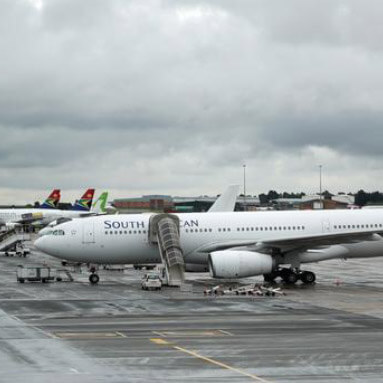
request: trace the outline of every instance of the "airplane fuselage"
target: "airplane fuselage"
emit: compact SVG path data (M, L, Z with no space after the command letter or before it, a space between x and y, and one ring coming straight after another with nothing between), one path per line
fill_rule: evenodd
M276 240L291 240L325 234L346 234L369 233L376 235L375 252L370 251L355 253L349 252L347 256L378 256L383 254L383 242L377 233L383 232L383 212L378 210L323 210L317 211L250 212L174 214L180 219L180 239L186 263L204 264L211 249L223 247L230 248L231 243L236 247ZM149 242L149 229L150 215L139 215L123 215L90 217L64 223L55 227L56 235L44 236L36 241L36 246L47 253L57 257L78 262L103 263L161 263L158 247Z

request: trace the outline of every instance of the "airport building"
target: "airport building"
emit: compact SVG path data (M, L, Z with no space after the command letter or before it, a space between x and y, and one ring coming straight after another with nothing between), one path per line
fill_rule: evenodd
M201 196L197 197L172 197L168 195L146 195L136 198L123 198L115 199L111 204L121 213L126 213L130 214L148 212L165 212L170 213L193 212L203 212L208 211L218 197ZM235 211L246 211L257 210L260 206L260 202L258 197L246 196L248 197L238 196Z

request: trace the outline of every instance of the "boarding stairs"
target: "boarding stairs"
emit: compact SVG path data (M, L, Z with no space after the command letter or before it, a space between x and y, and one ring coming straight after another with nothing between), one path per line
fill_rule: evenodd
M15 229L12 229L7 231L0 233L0 251L17 250L18 246L19 245L23 242L29 240L30 240L30 235L26 233L16 231Z
M184 277L185 267L183 251L180 244L179 225L179 219L177 216L169 214L159 214L151 216L149 224L149 240L151 244L158 246L162 261L163 266L165 271L163 284L170 286L179 287L183 284L185 279Z

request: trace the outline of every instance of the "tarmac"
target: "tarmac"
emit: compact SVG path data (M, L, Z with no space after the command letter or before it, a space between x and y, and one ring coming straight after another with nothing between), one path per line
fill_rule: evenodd
M29 283L17 284L15 271L18 264L61 267L59 261L38 252L32 246L32 253L26 258L0 257L0 382L71 382L122 382L274 382L383 382L383 258L346 261L331 261L310 265L306 269L317 272L317 283L311 286L297 285L293 287L278 285L286 292L286 296L266 297L242 296L204 296L203 289L218 284L205 273L187 273L187 292L174 288L164 288L160 291L141 291L140 280L144 271L136 271L130 265L123 271L100 270L101 281L96 287L89 284L86 269L72 273L75 282ZM240 283L262 282L262 277L246 279Z

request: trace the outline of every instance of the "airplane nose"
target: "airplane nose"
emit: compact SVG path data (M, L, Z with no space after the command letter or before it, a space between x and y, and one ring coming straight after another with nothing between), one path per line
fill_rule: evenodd
M48 243L50 241L44 236L37 238L37 240L35 240L34 245L37 249L41 251L49 254L49 251L50 247Z

